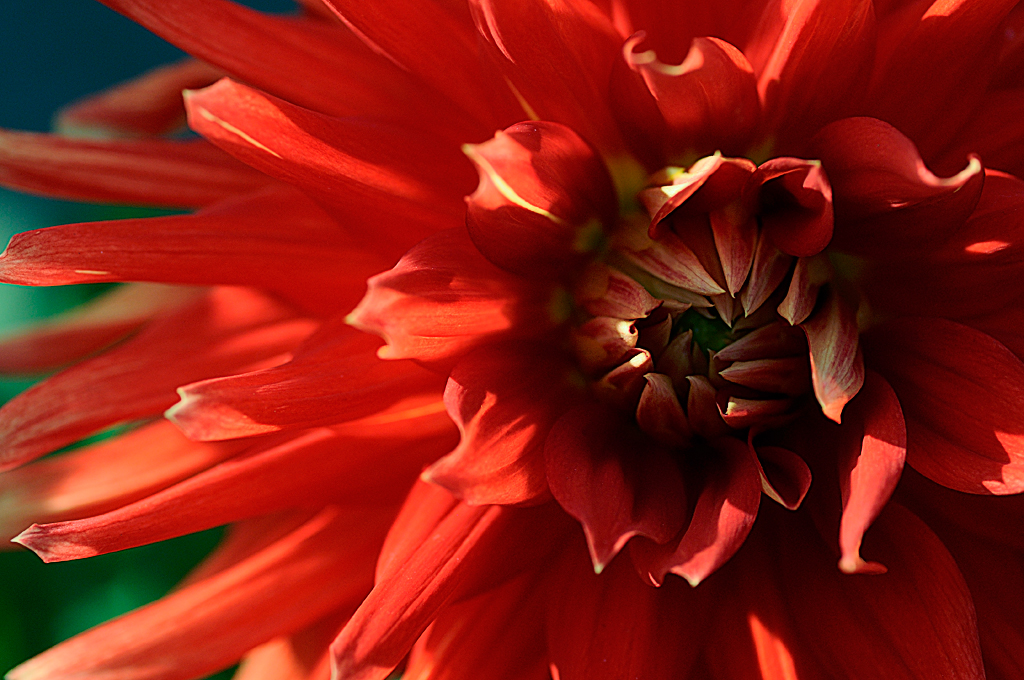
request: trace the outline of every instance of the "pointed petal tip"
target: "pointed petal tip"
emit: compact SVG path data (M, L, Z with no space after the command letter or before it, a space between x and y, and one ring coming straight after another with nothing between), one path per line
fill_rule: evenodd
M77 544L62 537L52 535L50 528L57 525L47 525L33 524L10 541L33 551L46 564L88 558L99 554L94 548Z
M876 562L869 562L862 559L858 553L853 555L845 555L841 557L838 563L839 570L845 574L879 575L887 573L888 569L880 563Z

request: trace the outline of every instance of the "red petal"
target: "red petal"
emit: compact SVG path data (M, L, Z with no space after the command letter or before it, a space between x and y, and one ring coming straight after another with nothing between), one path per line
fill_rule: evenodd
M404 657L441 607L453 599L479 593L482 585L493 587L528 568L539 568L543 554L550 551L549 538L541 539L542 531L559 538L562 532L553 533L540 522L551 522L551 513L544 509L516 510L501 506L472 506L457 502L445 490L420 482L413 489L382 550L374 588L330 647L335 675L354 680L383 680ZM542 555L527 557L531 552L537 553L537 544L543 545Z
M608 88L613 62L618 55L620 41L609 21L593 4L584 0L566 0L557 4L533 0L472 0L469 4L479 31L487 42L489 56L496 62L519 99L528 118L554 121L567 125L607 155L621 150L622 144L617 128L610 114Z
M548 483L553 495L567 512L582 523L596 572L600 572L633 536L645 536L658 543L668 542L684 525L686 514L685 491L678 467L668 449L648 438L609 408L590 404L570 410L555 423L545 445Z
M655 241L650 241L645 249L638 251L628 251L624 253L625 257L644 271L668 283L695 293L704 295L723 293L723 289L706 270L697 255L680 239L670 232L665 232Z
M202 290L147 284L130 284L119 287L68 311L31 324L0 337L0 373L34 373L58 368L83 359L123 338L149 321L202 294Z
M704 591L694 591L681 583L667 583L660 589L651 588L641 581L626 560L613 562L602 575L588 574L583 550L566 550L566 556L556 568L548 594L547 636L554 676L560 680L621 680L625 678L656 680L690 677L689 672L699 653L702 628L712 607L702 596Z
M363 115L386 120L426 122L429 129L466 129L465 117L446 100L380 55L367 48L356 36L336 23L260 13L238 3L221 0L103 0L106 4L192 55L233 75L238 79L302 106L338 116ZM315 74L315 77L297 77L297 74Z
M972 156L964 170L951 178L938 178L926 168L913 142L887 123L871 118L850 118L833 123L817 134L811 142L812 154L821 160L832 187L835 207L836 227L832 244L835 249L869 257L890 258L896 254L931 249L956 232L977 205L984 182L984 174L978 157Z
M454 229L434 236L417 245L392 270L369 279L367 295L348 318L355 327L383 336L389 345L380 354L389 359L412 358L424 361L446 361L459 357L484 340L507 334L524 335L545 332L555 320L555 308L546 304L542 291L532 291L523 280L496 267L480 255L463 229Z
M0 476L0 505L6 508L0 520L0 540L11 538L32 522L45 523L80 518L105 512L147 496L206 469L239 451L245 443L202 444L189 441L169 423L159 422L107 441L43 460Z
M157 68L137 78L67 106L59 112L56 118L56 127L60 132L74 136L108 136L159 135L173 132L185 125L185 114L181 93L185 89L194 89L208 86L223 76L223 72L201 61L190 59L171 65Z
M331 218L303 195L293 190L277 189L222 203L192 215L84 223L36 230L14 236L0 258L0 281L25 285L54 285L116 281L150 281L207 285L248 285L275 292L318 314L349 308L358 301L366 278L387 266L387 260L356 247L337 230Z
M693 433L670 377L659 373L648 373L644 375L646 383L641 394L636 412L636 422L639 427L665 445L682 447L689 443Z
M872 332L870 338L871 366L885 377L896 392L906 419L908 446L907 462L922 474L945 486L970 493L1015 494L1024 491L1024 398L1020 385L1024 383L1024 364L1001 344L981 332L946 320L918 318L890 322Z
M804 138L806 133L852 109L866 84L872 63L875 23L871 0L846 0L842 2L817 0L787 2L780 0L767 7L753 39L744 49L758 78L758 89L764 110L765 128L784 137Z
M464 145L464 150L477 167L481 183L469 198L466 220L470 235L480 252L496 265L514 273L548 278L567 275L566 268L600 247L603 239L603 226L612 224L616 216L615 192L605 166L592 148L570 129L559 124L542 122L518 123L480 145Z
M889 384L875 372L868 370L863 388L856 399L851 402L847 413L848 417L842 426L841 445L838 449L840 481L843 500L843 513L840 527L839 544L842 554L838 567L845 573L877 573L886 569L877 563L866 563L861 558L859 552L863 535L890 498L900 477L906 455L906 429L899 401Z
M316 324L277 303L246 289L222 288L148 326L142 333L100 356L77 365L24 392L0 409L4 455L0 456L0 469L10 469L113 424L155 415L175 402L174 388L195 379L246 369L256 364L278 360L311 332Z
M753 446L752 435L747 442L755 455L754 460L758 468L762 491L772 499L790 511L799 508L805 497L812 481L811 471L804 460L799 455L785 448L774 446Z
M986 168L994 168L1020 176L1024 170L1024 131L1018 123L1024 116L1024 91L1019 89L988 92L970 119L958 133L948 148L938 156L936 167L954 171L963 165L963 159L974 153L978 154Z
M320 429L255 445L244 454L221 463L163 491L107 513L85 519L29 527L15 540L37 553L46 563L89 557L156 542L269 513L299 507L313 507L344 498L346 504L394 504L423 467L451 445L452 433L446 419L437 415L416 421L423 438L411 445L409 436L385 436L390 430L367 437L351 426L337 430ZM388 460L387 472L381 471L380 460ZM249 489L244 495L232 490Z
M791 256L806 257L818 254L830 243L833 231L832 190L819 162L790 158L774 158L761 165L751 180L751 186L758 186L758 192L762 227L776 247Z
M688 527L675 547L660 548L648 542L639 542L632 550L633 559L644 576L652 583L661 584L669 572L684 577L693 587L697 585L727 562L744 542L757 516L761 490L761 482L757 465L746 444L727 435L713 441L706 476Z
M120 141L79 140L35 133L0 131L0 184L19 190L63 199L187 208L193 208L211 204L236 194L254 191L271 183L270 178L239 163L211 145L201 141L140 140Z
M538 583L535 575L527 574L493 591L443 609L411 652L408 664L401 677L405 680L450 680L461 677L495 680L550 680L543 625L538 622L543 621L547 590Z
M91 630L48 650L10 672L12 680L30 680L66 676L116 677L128 680L168 680L203 676L231 665L251 648L274 637L300 629L333 610L353 606L371 583L373 556L388 517L385 512L328 508L288 535L227 568L183 588L146 607Z
M737 200L743 187L756 168L753 163L744 158L726 158L717 153L700 159L684 172L677 172L663 179L671 181L664 185L645 189L639 194L639 198L651 217L650 237L658 238L667 231L668 224L659 226L664 219L686 203L688 207L679 214L691 216L723 208Z
M812 378L815 395L825 415L836 423L841 422L841 414L844 407L859 391L864 381L864 364L859 343L859 334L853 314L846 304L835 291L829 291L827 299L822 306L811 318L799 325L806 335L810 354Z
M789 270L792 259L774 246L773 240L767 231L762 230L758 238L749 277L746 285L739 295L746 316L748 316L756 311L769 299L785 278Z
M411 0L323 0L373 51L386 57L424 82L469 113L487 129L503 128L523 118L523 112L510 92L501 84L501 77L487 60L480 58L478 40L464 8L451 8L455 11L449 12L440 4L415 2Z
M830 264L824 258L801 258L797 260L786 296L780 304L777 311L782 316L792 325L800 324L808 318L816 306L821 286L833 276Z
M165 414L191 438L205 442L345 422L380 413L436 408L436 397L442 389L443 378L409 361L382 361L376 358L379 339L346 326L341 319L334 319L301 346L290 361L275 367L188 384L178 389L180 400Z
M450 415L461 431L461 442L457 448L425 471L423 478L446 488L469 504L502 504L535 503L549 498L543 452L545 439L554 421L568 408L573 396L569 382L569 367L558 358L524 350L485 347L465 357L452 370L445 393L445 401Z
M653 97L667 128L669 157L678 157L686 153L708 154L724 148L726 153L738 154L743 152L761 112L755 76L743 53L728 42L712 37L694 39L684 60L678 65L663 64L652 49L638 54L635 49L644 41L645 33L640 33L627 40L623 48L623 57L631 69L640 76Z

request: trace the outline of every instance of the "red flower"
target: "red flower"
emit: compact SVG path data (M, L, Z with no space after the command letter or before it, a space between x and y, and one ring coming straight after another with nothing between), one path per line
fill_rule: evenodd
M175 594L60 645L12 671L11 680L67 677L192 678L245 658L240 678L382 678L404 663L406 678L1012 678L1024 673L1024 443L1023 284L1024 150L1020 128L1024 11L1013 2L774 1L709 3L610 0L308 1L304 18L264 16L222 0L106 1L207 63L175 65L65 110L63 125L143 138L94 141L6 132L0 139L0 179L11 186L66 197L198 208L190 215L57 227L15 236L0 260L3 281L36 285L133 280L94 305L5 342L1 369L23 372L74 364L0 410L1 465L14 469L109 425L167 414L168 422L6 473L4 527L20 541L49 562L102 554L230 522L228 540ZM170 92L211 85L185 95L189 124L205 141L162 139L183 112Z

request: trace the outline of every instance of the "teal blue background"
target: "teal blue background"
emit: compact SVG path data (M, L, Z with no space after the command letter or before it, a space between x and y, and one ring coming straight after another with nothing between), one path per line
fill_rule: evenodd
M134 76L154 66L180 59L183 53L93 0L4 0L0 34L0 127L41 131L48 129L54 111L65 103ZM217 543L220 529L159 544L76 562L46 565L24 549L0 554L0 672L4 672L58 642L99 623L162 596ZM0 238L5 243L13 233L65 223L151 215L141 210L54 201L0 190ZM0 284L0 332L62 310L96 295L103 287L27 288ZM0 380L0 401L5 401L30 385L32 380L4 378ZM286 0L264 0L243 3L269 11L291 11L294 5Z

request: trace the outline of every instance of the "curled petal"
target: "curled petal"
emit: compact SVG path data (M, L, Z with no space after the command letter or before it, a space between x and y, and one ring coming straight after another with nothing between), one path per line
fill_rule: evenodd
M666 176L664 185L645 189L639 194L639 198L651 217L650 237L659 239L669 225L659 226L669 214L687 203L685 214L697 214L724 207L735 200L750 176L756 169L753 163L747 159L723 157L719 152L699 160L686 170L677 169Z
M683 527L686 515L685 492L679 470L668 449L643 436L611 409L589 404L574 409L559 419L549 434L545 447L548 483L552 493L564 509L583 524L595 571L600 573L633 535L645 536L658 543L666 543Z
M825 415L836 423L840 422L843 408L859 391L864 381L864 365L859 340L859 333L851 310L835 291L829 291L827 299L819 310L800 326L806 336L810 354L812 379L815 395Z
M81 200L179 208L202 207L239 193L248 193L267 186L273 180L236 161L204 141L138 140L97 141L73 139L52 135L23 132L0 131L0 184L23 191L69 200Z
M466 222L471 238L482 254L495 264L514 273L540 276L565 275L565 268L602 244L602 226L613 221L616 209L614 188L605 166L595 151L569 128L555 123L540 121L516 124L480 145L465 145L464 150L477 167L480 178L479 186L468 199Z
M464 230L455 229L428 238L406 254L393 269L369 279L367 294L348 318L353 326L384 337L388 343L379 355L389 359L413 358L423 361L447 361L459 357L484 340L512 334L539 334L549 329L561 313L545 295L546 289L532 289L523 280L500 269L480 255Z
M802 257L797 260L786 296L777 309L778 313L792 325L800 324L808 318L817 305L818 295L822 285L830 279L832 274L830 265L823 258L806 258Z
M889 322L870 334L870 359L872 367L883 375L899 397L907 428L907 463L929 478L947 487L970 493L1005 495L1020 493L1024 488L1024 398L1020 386L1024 380L1024 364L1003 345L979 331L942 319L913 318Z
M805 461L797 454L785 448L773 446L763 446L753 447L752 436L748 439L748 446L751 447L760 477L762 491L772 499L789 510L795 510L799 508L809 489L811 482L811 472Z
M867 371L864 387L850 406L847 421L843 423L843 435L840 439L839 456L840 483L843 500L843 511L840 528L839 543L842 556L838 566L844 573L877 573L886 569L880 564L864 562L859 553L862 537L890 498L900 477L906 455L906 429L899 401L889 384L875 372Z
M801 257L816 255L828 245L832 237L833 225L832 190L819 162L790 158L774 158L761 165L751 180L751 185L756 187L763 229L777 248L790 255Z
M887 123L871 118L850 118L835 122L820 131L810 142L812 152L822 163L832 187L836 219L836 227L832 244L838 250L869 257L890 258L897 253L932 249L957 232L978 203L985 182L980 159L971 155L966 168L950 178L939 178L926 168L913 142Z

